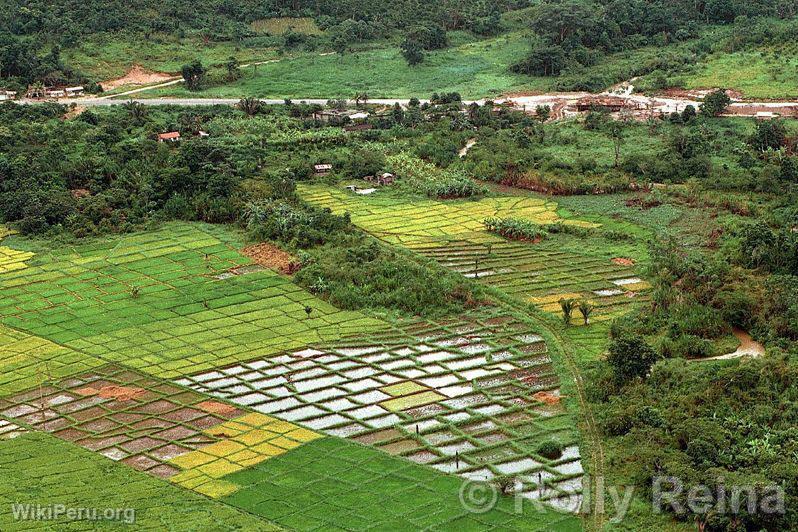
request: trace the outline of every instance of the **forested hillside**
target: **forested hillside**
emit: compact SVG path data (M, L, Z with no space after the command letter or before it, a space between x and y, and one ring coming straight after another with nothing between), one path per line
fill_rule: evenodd
M644 84L655 89L680 80L673 78L719 49L733 51L796 41L797 25L778 23L796 17L796 3L788 0L725 1L609 0L479 0L428 2L411 1L294 1L214 0L199 3L179 0L128 2L101 0L59 2L4 0L0 3L0 76L3 85L18 89L37 80L52 85L79 83L95 88L101 74L122 57L138 61L156 56L170 57L162 47L184 44L198 52L194 59L208 59L211 66L223 67L220 55L244 56L299 54L322 50L344 54L377 45L400 55L411 67L425 62L428 57L457 43L474 42L505 34L508 40L484 46L528 50L521 53L500 54L492 64L493 76L517 76L517 84L536 78L559 79L553 87L562 90L601 90L614 83L633 76L652 75ZM103 43L106 54L72 62L61 57L82 59L91 43ZM474 68L467 55L453 59L465 72ZM143 55L141 45L156 48ZM722 27L733 28L728 32L710 31Z

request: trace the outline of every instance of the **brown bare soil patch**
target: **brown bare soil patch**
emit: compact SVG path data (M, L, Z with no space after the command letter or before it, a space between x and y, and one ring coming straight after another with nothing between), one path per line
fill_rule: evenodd
M174 76L167 73L157 72L145 69L140 65L136 64L128 71L126 75L115 79L104 81L100 83L104 91L109 91L120 87L127 86L148 85L167 81L171 80Z
M90 191L86 189L74 189L70 191L71 194L74 199L81 199L87 197L91 195Z
M531 397L536 400L544 403L548 405L552 405L559 404L561 399L560 396L544 391L538 391Z
M242 251L243 254L251 258L257 264L280 272L287 275L295 273L299 270L300 266L298 259L289 253L282 250L271 244L265 242L246 247Z
M65 119L72 119L77 117L88 109L83 106L76 105L69 109L65 115Z
M201 409L205 411L210 413L221 414L231 414L237 410L234 406L219 402L215 401L208 400L197 404L196 406Z
M620 257L616 257L610 260L615 264L623 266L632 266L636 263L633 259Z
M760 105L745 103L731 104L724 112L724 115L745 116L755 116L759 113L771 114L787 118L794 118L798 117L798 104L792 105L785 105L776 107L765 105Z
M142 388L112 385L108 386L103 386L99 388L89 387L79 389L75 392L84 396L98 396L102 398L119 400L120 401L127 401L140 398L148 392Z

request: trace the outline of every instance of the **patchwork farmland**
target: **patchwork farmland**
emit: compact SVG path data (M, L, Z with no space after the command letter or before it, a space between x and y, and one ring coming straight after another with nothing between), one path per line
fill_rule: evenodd
M8 233L2 244L0 323L0 463L10 463L16 488L0 497L9 506L40 476L49 499L69 504L81 490L93 490L92 472L101 471L120 489L129 469L138 523L187 524L186 511L198 527L221 515L240 528L366 528L373 526L394 529L472 527L528 530L581 529L577 513L584 494L576 421L563 400L559 378L546 343L525 318L504 307L474 310L459 318L387 320L354 311L339 310L291 282L291 278L258 265L240 251L246 246L236 230L203 224L169 223L153 231L52 248ZM467 511L458 495L463 480L494 483L506 478L517 484L519 498L503 498L485 514ZM434 230L443 234L464 227L476 234L481 216L520 205L501 199L490 205L475 204L466 216ZM389 237L430 255L435 239L408 228ZM557 218L550 204L526 202L523 211L546 220Z

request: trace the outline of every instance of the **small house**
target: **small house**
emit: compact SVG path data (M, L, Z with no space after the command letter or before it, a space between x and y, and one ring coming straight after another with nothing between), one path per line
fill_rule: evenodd
M777 113L769 111L760 111L755 113L755 119L760 120L772 120L778 118L781 116Z
M368 118L369 117L369 113L363 112L358 112L354 113L349 116L351 120L356 121L362 121Z
M83 86L76 86L74 87L68 87L64 89L64 91L67 97L76 97L84 95L85 90Z
M207 132L202 130L200 130L197 132L197 136L201 138L206 138L210 136L211 135Z
M326 175L330 173L332 169L332 164L314 164L314 170L315 176L322 176Z
M175 131L176 132L170 132L158 134L158 142L176 142L180 140L180 133Z
M0 90L0 101L4 101L13 100L16 98L17 93L14 91Z
M66 94L65 90L61 89L48 89L46 90L45 91L45 97L52 98L62 98L66 96Z

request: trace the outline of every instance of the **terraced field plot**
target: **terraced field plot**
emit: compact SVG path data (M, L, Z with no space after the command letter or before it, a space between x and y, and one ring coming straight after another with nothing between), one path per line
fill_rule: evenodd
M469 479L487 481L501 475L512 475L524 483L524 496L575 508L581 488L581 468L572 419L565 414L558 400L558 380L541 337L527 333L527 326L509 317L486 316L437 324L418 323L408 328L372 334L355 342L350 340L250 361L187 377L176 382L243 406L335 436L345 437L448 473L457 473ZM553 438L568 446L561 457L551 461L535 453L539 443Z
M378 195L365 196L352 194L342 189L313 185L299 185L298 190L304 199L321 207L330 208L334 214L350 213L354 223L390 243L404 245L411 248L422 248L438 240L466 234L474 239L474 234L484 231L483 221L490 217L514 217L542 224L554 223L560 221L574 225L593 226L591 222L583 222L560 219L556 212L556 203L530 197L495 197L473 200L438 201L427 199L406 200ZM499 239L485 233L487 243Z
M99 359L70 349L38 337L0 325L0 397L4 394L28 389L45 380L74 374L104 364Z
M159 230L36 255L27 261L29 266L0 274L0 288L5 296L0 301L0 323L75 350L96 366L96 360L124 363L152 374L169 377L282 350L337 338L345 334L382 327L382 323L355 312L342 312L308 293L270 270L255 270L245 275L230 275L226 272L252 263L237 251L242 245L229 230L205 225L171 224ZM17 355L12 346L0 352L4 361ZM16 378L30 379L30 371L16 371Z
M298 189L306 200L319 206L329 208L336 214L350 213L353 223L388 243L399 244L432 258L446 267L499 288L520 300L531 302L547 312L559 313L559 298L587 298L596 304L595 320L609 319L627 310L630 303L644 299L647 284L636 278L634 266L617 263L597 244L563 250L561 234L537 244L509 241L485 231L483 220L491 216L522 218L542 225L558 222L586 227L598 227L595 223L577 220L562 220L556 213L556 203L531 197L501 197L472 201L398 200L392 197L373 195L363 197L328 187L305 186Z
M587 299L596 305L595 320L607 320L627 311L631 303L647 299L645 292L649 285L636 276L634 266L620 264L592 250L586 249L584 255L563 250L559 242L543 242L536 244L505 241L484 245L465 240L447 242L443 245L422 249L421 253L434 259L441 264L466 276L488 283L521 300L533 303L544 311L560 314L560 298Z
M259 414L247 413L230 405L210 400L205 396L121 367L107 366L97 370L0 400L0 414L19 423L40 431L47 432L116 461L212 497L227 495L239 489L236 485L218 480L223 476L246 468L319 437L316 433L289 423Z

